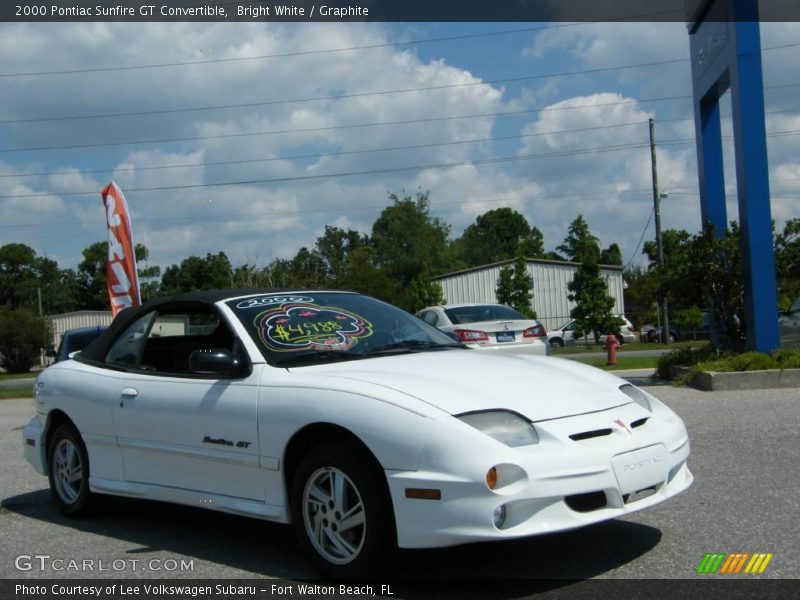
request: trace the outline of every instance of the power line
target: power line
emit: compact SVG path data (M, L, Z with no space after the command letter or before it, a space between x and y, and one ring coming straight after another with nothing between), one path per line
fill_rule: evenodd
M100 67L51 71L12 73L0 73L0 78L40 76L102 72L124 71L173 67L193 66L207 64L226 63L303 56L404 46L490 37L497 37L505 35L598 24L598 21L582 22L523 28L431 38L336 48L310 50L252 56L165 63L109 67ZM675 14L677 11L662 11L653 13L626 16L610 21L620 21L662 16ZM240 4L239 1L225 4Z
M650 145L646 143L599 147L530 155L519 155L507 157L497 157L448 163L429 164L362 171L354 171L315 175L309 175L225 182L143 188L128 188L125 193L133 192L158 191L180 189L191 189L269 183L282 183L344 177L447 168L461 166L490 164L567 156L574 156L601 151L611 151L641 148ZM96 190L80 192L69 192L2 195L0 199L58 196L73 196L92 195L97 194ZM693 144L696 140L687 138L662 141L659 145L674 145ZM800 130L789 130L766 134L769 137L800 134ZM723 136L723 139L732 139L732 136Z
M29 119L12 119L0 120L0 124L6 124L111 118L217 110L223 109L248 108L329 100L338 100L354 98L438 90L517 82L614 71L665 65L681 62L689 62L687 58L658 61L571 71L563 71L558 73L533 75L482 81L476 81L398 89L362 92L291 99L282 99L256 102L195 107L188 107L147 111L137 111L83 115L72 115L52 117L40 117ZM796 46L800 46L800 42L761 49L764 51Z
M5 124L25 122L127 117L154 114L164 114L234 108L251 108L257 106L269 106L331 100L337 100L429 91L490 85L578 75L657 66L688 61L688 59L672 59L660 61L573 71L563 71L558 73L523 76L482 81L475 81L406 88L373 91L289 99L271 100L251 103L159 110L72 116L0 121Z
M127 188L125 193L182 189L191 189L269 183L281 183L343 177L380 174L475 165L482 164L490 164L566 156L574 156L602 151L611 151L646 147L646 143L598 147L531 155L520 155L454 162L358 171L343 172L326 174L297 176L200 184L195 184L141 188ZM51 196L71 196L96 195L98 190L79 192L40 193L24 194L2 195L0 199L40 197Z
M255 132L247 132L178 138L174 138L67 145L0 149L0 153L7 153L33 151L46 151L66 149L77 149L163 143L170 143L257 136L299 133L306 133L380 126L413 124L466 119L496 117L515 116L545 112L630 104L687 99L692 97L688 95L676 95L644 99L635 99L602 103L594 103L490 113L483 113L453 116L378 122L283 130L274 130ZM800 82L766 87L764 89L795 87L800 86ZM692 120L691 119L660 119L661 122ZM774 111L777 112L795 112L793 111Z
M17 174L0 174L0 178L87 174L114 172L127 172L226 165L320 158L405 150L410 150L459 145L504 141L549 135L590 131L645 124L646 120L629 122L609 125L512 135L433 143L391 147L387 147L324 153L233 160L183 164L175 165L161 165L146 167L116 168L87 170L42 172Z
M631 265L633 261L636 256L645 236L655 212L655 205L651 210L650 214L638 242L636 247L627 263L623 269L627 269Z
M29 151L41 151L119 146L208 140L283 134L304 133L394 125L403 125L467 119L512 116L545 112L597 107L648 102L665 101L691 98L687 95L682 95L638 100L634 99L630 100L600 103L501 112L427 118L340 125L332 126L253 132L246 132L193 137L114 142L52 146L0 149L0 153L5 153Z
M282 156L182 164L124 168L110 167L99 169L0 174L0 178L70 175L116 172L131 172L226 165L268 162L283 160L294 160L395 151L501 141L546 135L587 131L647 123L643 121L611 125L514 135L412 145L312 154ZM441 119L452 119L515 115L521 112L529 113L534 111L515 111L477 115L470 115L447 117ZM558 110L591 106L603 106L611 104L646 102L666 99L633 100L589 105L577 105L570 107L556 107L551 110ZM797 108L792 110L768 111L764 114L798 114ZM692 118L673 118L669 119L660 119L659 122L681 122L692 121ZM403 122L404 124L418 122L428 122L433 119L423 119ZM259 132L245 135L259 135ZM552 109L535 109L539 111Z
M466 201L460 200L447 202L437 201L431 201L431 208L436 209L442 206L460 206L474 204L495 204L515 200L541 200L588 197L596 198L605 195L611 195L648 193L650 189L634 189L621 191L611 190L593 190L592 192L580 193L556 194L540 196L520 195L516 194L502 197L474 198ZM224 224L241 221L260 222L255 217L273 218L277 216L320 213L325 213L333 211L340 212L349 212L381 209L387 207L384 203L380 204L327 208L322 208L291 210L277 210L227 215ZM186 216L174 217L136 218L136 223L173 221L186 222ZM83 222L76 221L67 223L19 224L13 227L72 226L79 226L88 224ZM221 222L220 215L213 215L205 217L193 217L191 222ZM84 237L79 233L47 235L47 237Z

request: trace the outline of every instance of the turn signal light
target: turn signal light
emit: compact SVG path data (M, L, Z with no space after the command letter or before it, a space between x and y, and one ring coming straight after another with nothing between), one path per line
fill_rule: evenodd
M494 490L497 484L498 476L496 467L492 467L487 471L486 478L486 484L489 489Z
M405 488L405 494L406 498L416 499L437 500L441 500L441 490L437 489L411 488Z

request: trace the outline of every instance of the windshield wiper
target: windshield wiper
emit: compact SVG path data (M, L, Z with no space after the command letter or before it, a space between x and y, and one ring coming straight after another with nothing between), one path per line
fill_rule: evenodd
M298 366L312 362L323 363L357 359L363 356L355 353L333 350L316 349L308 351L292 356L288 356L282 359L276 361L276 365L281 367Z
M369 350L364 354L369 355L388 354L419 351L445 349L463 348L462 344L446 344L434 342L417 340L405 340L384 345Z

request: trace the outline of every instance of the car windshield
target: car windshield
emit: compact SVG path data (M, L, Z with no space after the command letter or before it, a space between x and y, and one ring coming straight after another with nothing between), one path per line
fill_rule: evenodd
M461 344L423 321L393 306L369 297L345 292L306 292L293 294L268 294L228 301L228 305L243 324L269 363L278 366L303 366L331 362L353 360L395 354L463 348Z
M459 307L446 308L445 312L452 324L463 324L486 321L509 320L525 320L526 318L522 314L511 308L503 305L475 305Z

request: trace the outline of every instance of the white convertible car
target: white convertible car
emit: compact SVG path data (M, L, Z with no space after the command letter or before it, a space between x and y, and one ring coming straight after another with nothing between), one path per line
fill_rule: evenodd
M688 488L693 478L688 467L689 441L682 419L650 394L610 374L567 360L530 356L496 356L471 350L419 319L383 302L354 293L321 291L229 290L191 293L124 310L104 334L75 357L51 366L38 377L34 390L36 414L23 430L24 457L41 473L48 475L54 503L67 515L87 514L102 493L163 500L293 524L301 544L317 568L328 575L349 577L366 574L383 565L394 548L425 548L514 538L576 528L650 507Z

